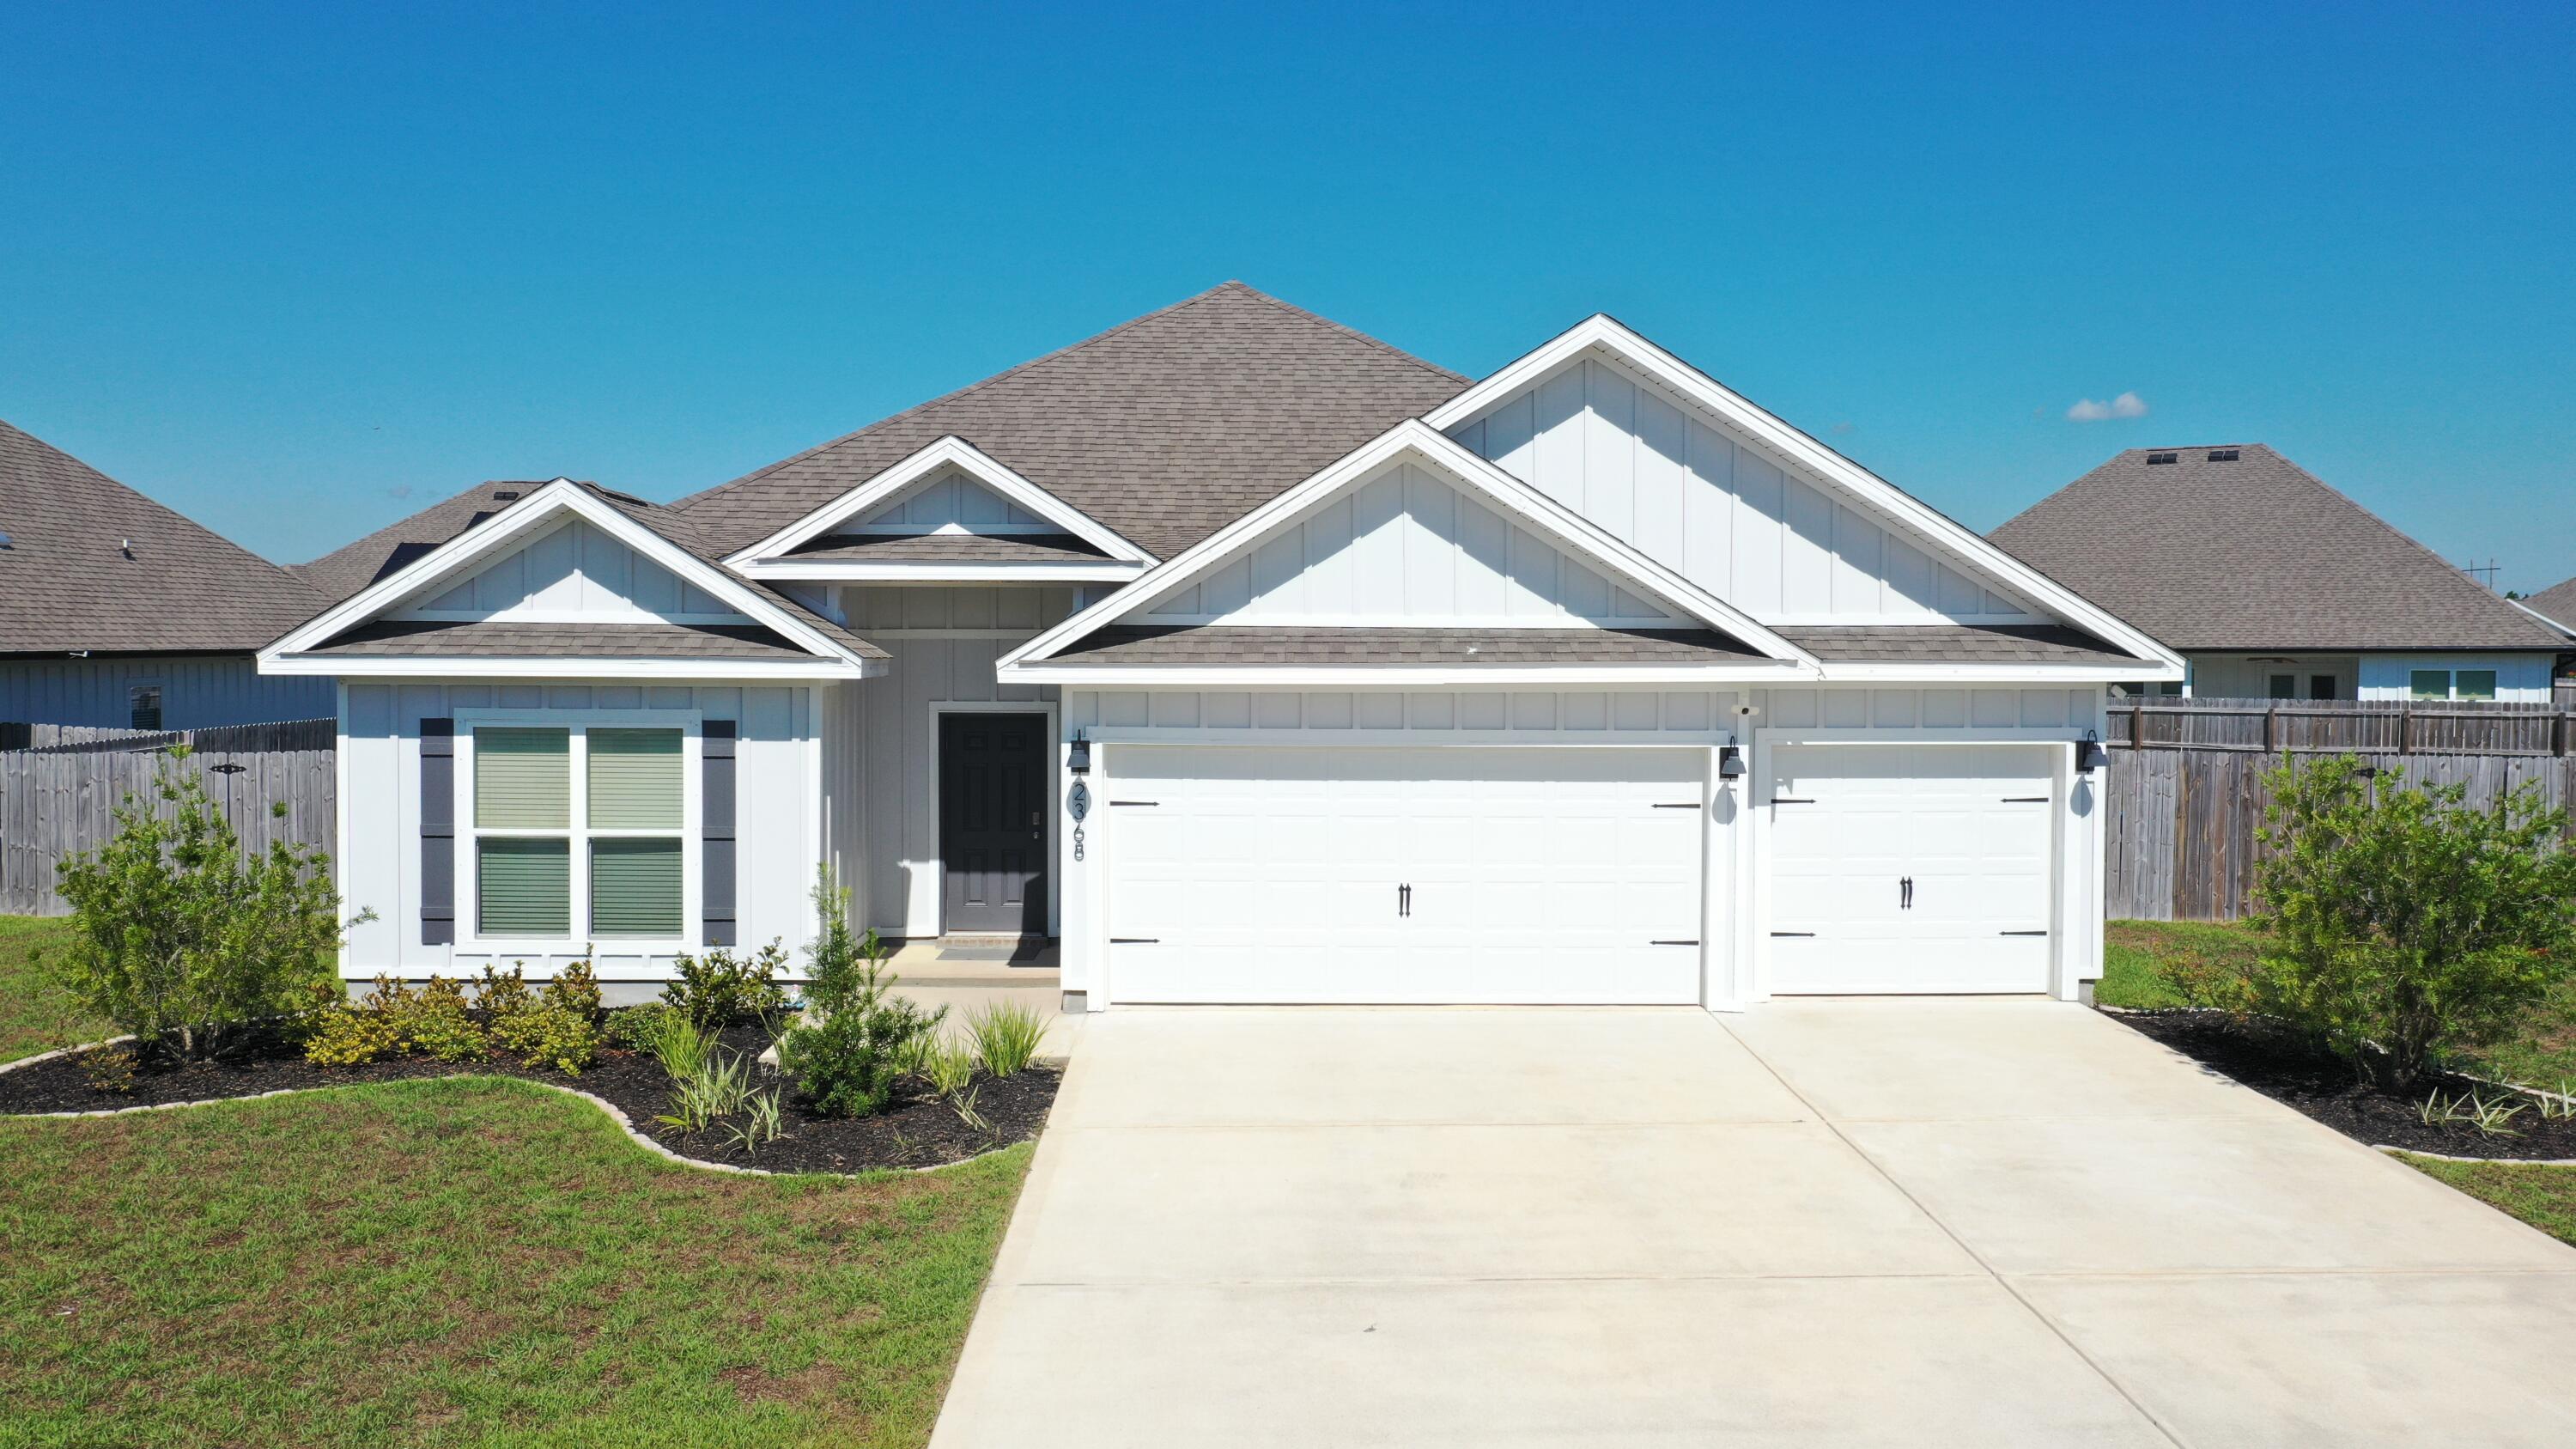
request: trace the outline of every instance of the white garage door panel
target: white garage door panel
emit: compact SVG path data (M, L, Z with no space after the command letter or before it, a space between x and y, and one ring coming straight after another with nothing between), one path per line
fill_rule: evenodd
M1838 745L1779 746L1772 755L1770 960L1773 993L1910 992L2036 992L2048 989L2054 845L2052 746ZM1913 880L1910 907L1902 884Z
M1689 1003L1698 1001L1706 751L1634 749L1405 749L1115 745L1105 758L1105 798L1113 818L1107 907L1112 999L1136 1002L1510 1002ZM1399 914L1399 885L1411 884L1411 914Z

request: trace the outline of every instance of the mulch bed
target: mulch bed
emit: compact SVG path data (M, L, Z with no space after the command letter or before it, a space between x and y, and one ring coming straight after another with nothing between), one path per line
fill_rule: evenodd
M2451 1156L2524 1160L2576 1158L2576 1121L2542 1119L2535 1100L2488 1083L2445 1075L2424 1079L2410 1098L2393 1097L2356 1081L2353 1067L2279 1024L2262 1019L2239 1019L2214 1010L2105 1013L2119 1022L2359 1142ZM2534 1104L2510 1120L2512 1135L2491 1135L2463 1122L2427 1126L2418 1115L2418 1103L2437 1089L2447 1097L2466 1091L2491 1100L2502 1094Z
M920 1084L882 1114L850 1120L812 1114L791 1084L755 1066L764 1087L783 1086L787 1094L782 1137L747 1154L715 1128L685 1136L655 1119L671 1107L671 1081L651 1055L603 1047L597 1063L577 1076L523 1067L508 1058L453 1064L413 1058L393 1059L356 1067L323 1067L306 1062L299 1046L274 1036L256 1039L238 1054L218 1063L146 1063L138 1068L130 1092L105 1092L93 1086L78 1053L0 1073L0 1114L95 1111L251 1096L272 1092L419 1078L476 1075L517 1077L581 1090L615 1104L638 1129L679 1155L701 1161L787 1172L851 1173L882 1168L919 1168L954 1162L1036 1136L1054 1099L1061 1075L1039 1064L1003 1079L978 1074L971 1103L989 1130L971 1128L949 1101ZM736 1027L721 1034L723 1046L755 1059L770 1043L759 1027Z

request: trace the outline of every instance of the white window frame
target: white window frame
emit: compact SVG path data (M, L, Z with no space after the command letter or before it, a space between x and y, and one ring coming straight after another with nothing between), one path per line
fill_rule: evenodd
M619 955L664 954L698 950L703 931L702 898L703 805L702 792L703 716L694 710L497 710L459 713L455 718L455 872L458 937L454 952L549 958L609 948ZM592 933L589 841L593 838L661 838L672 832L657 830L594 829L587 824L588 731L592 729L677 728L682 736L682 906L681 933L668 937L621 936L598 940ZM479 827L474 812L474 739L477 728L566 729L571 739L568 826L560 831L522 827ZM570 929L564 937L486 936L481 929L478 842L486 835L505 838L565 838L569 840Z

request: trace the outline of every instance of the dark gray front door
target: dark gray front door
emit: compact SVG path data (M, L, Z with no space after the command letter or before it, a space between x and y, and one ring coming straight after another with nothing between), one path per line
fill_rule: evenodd
M943 929L950 933L1046 936L1046 717L1041 714L953 713L939 717L940 835L944 877Z

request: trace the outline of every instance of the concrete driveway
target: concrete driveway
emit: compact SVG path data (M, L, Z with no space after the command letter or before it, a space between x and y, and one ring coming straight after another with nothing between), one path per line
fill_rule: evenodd
M2042 1001L1776 1003L1736 1017L1652 1010L1121 1010L1091 1021L1018 1208L933 1440L935 1446L1636 1445L2530 1445L2576 1444L2576 1252L2074 1006Z

